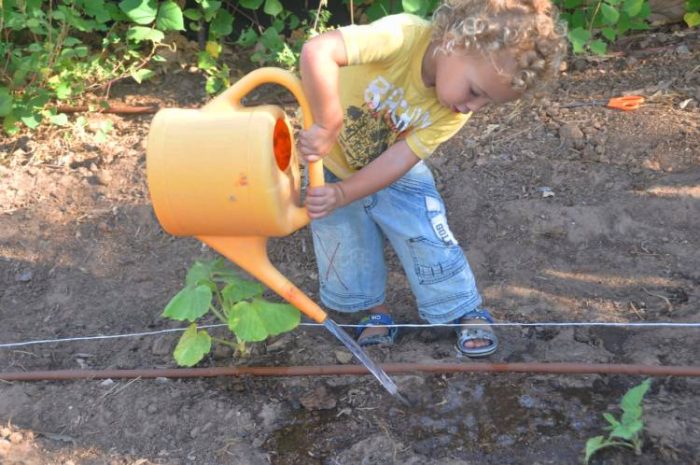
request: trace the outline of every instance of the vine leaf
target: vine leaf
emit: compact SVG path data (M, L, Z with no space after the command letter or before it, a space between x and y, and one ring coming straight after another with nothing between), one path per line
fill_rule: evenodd
M178 365L190 367L198 363L211 349L211 338L205 329L198 332L197 325L192 323L182 335L174 351L174 357Z
M243 301L236 304L232 307L228 317L228 325L230 330L235 333L238 339L247 342L256 342L264 340L269 336L273 336L294 329L300 323L300 312L290 304L275 304L256 298L251 302Z
M180 321L186 320L192 322L207 313L212 299L212 291L208 286L204 285L194 286L188 285L175 295L169 302L164 310L162 315L169 318Z

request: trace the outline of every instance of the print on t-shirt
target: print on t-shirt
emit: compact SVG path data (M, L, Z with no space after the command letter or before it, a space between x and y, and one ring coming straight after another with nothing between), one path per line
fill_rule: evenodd
M403 88L392 84L383 77L379 76L369 83L364 93L364 101L361 107L350 105L347 109L344 116L344 126L338 141L344 152L349 165L354 169L360 169L379 156L389 147L397 141L403 138L412 130L426 127L431 124L430 113L416 105L410 106L404 97L405 93Z

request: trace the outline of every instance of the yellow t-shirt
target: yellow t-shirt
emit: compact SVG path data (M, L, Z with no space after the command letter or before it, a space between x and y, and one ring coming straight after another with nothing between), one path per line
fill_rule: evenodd
M344 123L337 143L330 154L324 159L324 164L339 178L344 179L363 167L377 157L398 140L405 139L411 149L419 158L424 159L434 152L438 145L450 138L466 123L470 115L459 114L439 104L434 88L426 88L421 77L422 60L431 39L430 22L409 14L399 14L385 17L368 25L356 25L340 28L348 56L348 66L340 68L339 83L340 100L344 111Z

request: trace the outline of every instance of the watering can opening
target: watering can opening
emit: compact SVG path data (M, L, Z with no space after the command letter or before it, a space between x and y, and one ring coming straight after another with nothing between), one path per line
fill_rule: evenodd
M273 151L278 168L282 171L286 171L289 165L292 155L292 139L286 122L280 118L275 124L273 135Z

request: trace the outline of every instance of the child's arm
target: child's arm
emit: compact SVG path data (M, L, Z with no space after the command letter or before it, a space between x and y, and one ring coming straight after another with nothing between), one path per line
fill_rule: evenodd
M307 161L315 161L327 155L335 142L341 129L343 121L343 113L338 92L339 68L347 65L348 60L344 42L341 33L337 31L330 31L310 40L303 46L300 59L300 66L304 93L311 107L314 123L309 129L300 132L297 145L301 153Z
M309 102L315 123L308 129L300 132L297 145L302 156L308 161L316 161L329 153L339 134L343 123L343 111L338 93L339 67L348 65L348 58L343 37L339 31L330 31L312 39L305 44L302 50L300 62L304 92ZM319 188L310 188L305 202L311 218L320 218L327 215L335 209L383 189L408 172L420 160L403 140L394 144L372 162L346 180L339 183L328 184Z
M306 200L306 204L309 215L312 219L321 218L329 214L335 209L372 194L388 186L401 177L420 161L419 157L414 154L405 140L400 140L387 149L384 153L360 170L342 182L326 184L322 187L309 189Z

